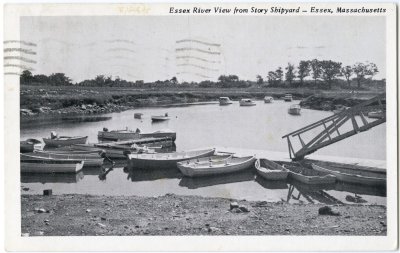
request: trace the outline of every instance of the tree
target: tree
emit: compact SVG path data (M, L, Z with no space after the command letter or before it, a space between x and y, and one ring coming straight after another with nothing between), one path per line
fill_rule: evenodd
M314 80L314 84L316 84L318 78L320 78L321 74L321 70L320 61L319 61L316 59L309 61L309 64L312 71L312 77Z
M170 79L170 80L174 85L178 84L177 76L176 78L175 76Z
M350 78L353 74L353 68L351 66L347 65L348 66L342 67L341 72L342 75L346 78L348 85L349 88L351 85L351 80Z
M257 84L263 84L264 81L261 75L257 75L256 77L257 81Z
M20 83L23 84L28 84L32 82L33 81L33 77L31 72L29 70L25 70L21 73L20 78Z
M301 86L303 83L304 78L305 78L310 75L310 62L308 61L300 61L298 68L298 73L297 77L301 80L300 81Z
M71 80L71 79L67 77L64 73L54 73L49 76L49 83L52 85L60 86L65 85L72 85Z
M288 66L284 69L286 69L285 78L288 83L289 81L289 85L291 85L293 80L294 80L295 76L295 74L294 65L289 63L288 62Z
M377 67L374 63L370 63L366 62L368 63L357 63L354 65L353 66L353 71L356 76L357 84L358 88L362 87L361 86L361 82L368 76L372 79L375 74L379 72Z
M325 60L320 62L321 73L322 75L321 76L324 81L327 82L329 88L331 88L332 81L341 73L341 64L343 63L338 62L330 61L332 60L326 61Z
M273 71L269 71L267 76L268 82L270 85L274 85L276 82L277 76L276 78L276 73Z
M283 72L281 67L280 67L275 71L276 77L276 81L277 79L278 83L281 83L283 76Z

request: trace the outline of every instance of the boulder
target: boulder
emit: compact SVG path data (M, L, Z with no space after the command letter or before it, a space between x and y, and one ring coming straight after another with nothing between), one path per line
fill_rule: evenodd
M328 206L324 206L324 207L319 208L318 213L320 215L325 215L336 216L340 216L340 213L337 211L332 209L332 208Z
M230 210L234 209L235 208L239 208L239 204L236 202L231 202L230 205Z

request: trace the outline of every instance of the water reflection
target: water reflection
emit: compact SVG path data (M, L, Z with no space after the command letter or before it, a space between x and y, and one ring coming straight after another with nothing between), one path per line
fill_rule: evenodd
M321 185L310 185L302 183L295 181L290 181L289 186L287 197L287 202L290 202L292 199L301 203L304 202L309 203L313 203L336 204L342 204L344 203L325 191L334 188L335 184Z
M344 192L348 192L356 194L365 195L375 196L386 197L387 192L386 191L386 187L373 187L362 185L344 183L338 182L335 186L334 190Z
M21 173L21 182L24 183L39 183L43 184L50 183L65 183L69 184L72 183L76 183L79 181L83 179L85 174L81 171L75 174L68 174L52 173L48 174L26 173Z
M218 185L220 185L232 183L249 181L253 181L255 176L254 171L250 170L247 170L243 171L230 174L223 175L219 175L203 177L189 178L191 177L183 177L179 183L179 186L184 187L186 187L190 189L194 189L211 186Z
M178 170L174 169L163 169L157 170L141 169L130 167L126 166L128 167L124 167L123 171L127 174L127 179L133 182L144 181L152 181L162 179L182 178L182 175Z

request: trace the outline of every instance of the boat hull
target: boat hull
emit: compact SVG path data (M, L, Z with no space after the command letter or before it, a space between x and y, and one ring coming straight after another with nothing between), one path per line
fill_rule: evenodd
M169 117L161 116L152 116L151 119L153 122L157 122L166 121L170 119Z
M84 162L76 163L62 163L30 162L22 162L21 160L21 172L24 173L76 173L83 169Z
M26 159L33 160L49 159L60 160L74 160L77 162L84 161L84 165L85 167L92 166L100 166L103 164L104 160L105 159L101 158L99 154L57 154L44 151L39 151L29 154L29 156L25 156L24 160L28 160Z
M288 111L289 114L294 115L300 115L301 113L301 109L299 108L289 108Z
M213 155L215 151L213 148L209 150L188 152L165 153L153 154L134 154L128 155L128 166L133 168L148 169L177 169L177 163L183 161L199 158L205 157Z
M331 184L336 182L336 177L333 175L325 173L317 172L307 169L310 171L308 172L313 172L313 175L307 175L306 171L301 171L304 169L293 166L285 166L289 171L288 177L292 179L296 180L305 184L315 185L320 184Z
M262 177L267 180L286 180L288 176L289 171L280 165L272 161L265 159L258 159L260 160L256 162L256 167L255 165L258 174Z
M269 98L264 98L264 103L272 103L273 102L273 98L271 97Z
M116 131L99 131L98 134L98 138L103 139L118 140L135 139L139 139L141 135L138 133L131 131L120 131L122 132Z
M85 144L87 140L88 136L83 136L85 137L72 137L68 139L59 139L43 138L43 140L46 146L51 147L55 147L70 146L76 144Z
M205 176L225 174L232 173L244 170L254 166L254 161L255 163L256 159L253 155L253 157L248 157L242 162L235 163L236 160L242 158L234 158L230 157L225 160L218 161L209 163L209 165L205 164L197 166L193 165L186 166L184 162L182 163L178 163L177 165L182 174L189 177L200 177Z
M337 179L339 181L347 183L358 184L372 186L385 186L386 184L386 178L382 177L383 176L379 177L377 173L375 177L373 172L369 172L370 176L365 176L357 174L347 173L344 172L337 168L328 168L325 166L321 166L316 164L312 164L313 169L323 172L328 173L335 176ZM362 173L360 170L360 174Z

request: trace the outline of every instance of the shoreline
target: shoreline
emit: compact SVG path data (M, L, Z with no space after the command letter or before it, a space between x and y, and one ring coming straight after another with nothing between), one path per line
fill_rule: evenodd
M291 204L284 202L277 202L234 200L227 198L215 198L195 196L185 196L170 194L158 197L118 196L104 196L72 194L51 196L33 195L21 195L21 230L24 235L33 236L81 236L104 235L108 236L150 235L355 235L386 236L386 207L377 205L340 205L330 206L341 216L319 215L317 210L326 205L320 204ZM237 202L239 208L230 209L233 202Z

